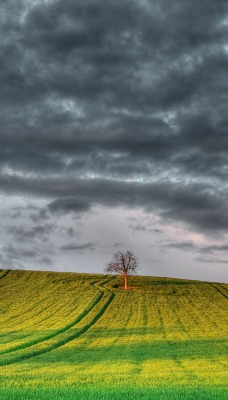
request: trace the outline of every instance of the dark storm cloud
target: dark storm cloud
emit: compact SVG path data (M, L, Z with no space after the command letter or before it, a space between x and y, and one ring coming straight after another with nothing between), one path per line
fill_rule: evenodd
M197 229L209 233L213 233L213 231L226 230L228 226L228 217L227 190L223 190L218 187L215 193L213 185L192 183L174 182L168 180L164 181L157 181L148 183L134 182L127 182L100 178L94 179L62 179L58 178L48 179L40 178L36 180L27 178L27 179L18 178L8 179L4 177L0 181L1 188L8 194L31 194L49 199L56 198L49 202L48 209L54 213L61 213L74 212L79 213L87 211L94 205L103 205L107 207L116 207L120 206L129 207L142 207L147 211L157 211L161 217L167 221L179 220L187 223Z
M2 95L0 99L0 190L8 195L34 196L46 199L49 207L33 214L34 222L38 224L48 218L48 213L87 212L95 205L141 207L148 211L155 211L166 220L182 221L205 233L224 231L228 228L227 186L225 182L228 170L227 108L228 94L227 1L221 0L193 1L185 0L125 1L69 1L33 2L9 0L1 3L0 83Z
M89 200L85 197L83 198L75 196L75 197L59 199L54 200L54 201L49 204L49 210L54 213L58 212L63 213L67 213L72 211L78 213L88 211L90 208L90 204Z

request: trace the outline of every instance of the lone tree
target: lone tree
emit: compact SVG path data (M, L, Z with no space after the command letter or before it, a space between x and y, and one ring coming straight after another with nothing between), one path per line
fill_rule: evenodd
M123 252L119 251L113 255L113 261L106 265L105 272L110 273L115 273L120 274L124 276L124 287L127 291L128 287L128 275L137 273L137 271L139 266L137 258L134 256L133 252L128 250L129 251Z

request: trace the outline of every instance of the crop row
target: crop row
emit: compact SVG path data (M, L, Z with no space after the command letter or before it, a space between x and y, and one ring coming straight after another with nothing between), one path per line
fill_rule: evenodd
M104 281L101 285L91 282L90 285L91 288L96 288L96 295L91 296L91 292L86 291L87 297L87 304L85 301L81 302L81 297L85 291L80 291L80 298L77 299L78 305L77 311L74 316L74 319L70 319L68 314L65 315L64 324L61 328L58 328L57 322L53 327L54 329L50 330L46 329L44 333L41 329L37 331L32 335L25 339L24 336L24 331L20 342L14 342L13 346L8 348L6 344L1 354L5 353L1 359L1 365L9 364L23 359L27 359L36 355L42 354L53 349L61 346L65 343L79 336L87 330L96 322L105 311L108 306L113 299L114 295L107 289L103 288ZM31 321L28 325L24 322L27 330L31 329L32 324ZM59 316L56 316L55 321L51 323L58 321Z
M43 336L53 334L64 328L67 320L69 323L75 319L75 315L77 315L81 312L81 308L85 307L90 302L92 297L96 295L96 291L92 286L88 286L85 290L64 291L56 285L39 282L32 280L31 284L19 281L19 286L23 287L20 293L14 292L14 302L5 306L5 315L1 319L1 326L2 344L0 348L0 353L12 351L21 347L25 347L26 342L30 343L34 341L41 340ZM9 286L10 290L5 290L6 299L3 300L7 302L7 295L12 293L11 281L9 281ZM27 307L24 306L27 299Z

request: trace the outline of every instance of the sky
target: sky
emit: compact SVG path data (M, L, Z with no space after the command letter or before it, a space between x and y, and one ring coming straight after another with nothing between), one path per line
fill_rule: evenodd
M228 0L72 0L2 0L0 4L0 219L0 268L87 272L102 273L116 251L132 250L139 260L140 274L228 282L228 112Z

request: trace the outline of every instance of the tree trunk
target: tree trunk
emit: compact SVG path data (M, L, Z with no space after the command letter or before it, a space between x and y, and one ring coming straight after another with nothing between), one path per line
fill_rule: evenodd
M124 273L124 287L126 291L128 288L128 278L127 280L128 276L127 278L127 273Z

